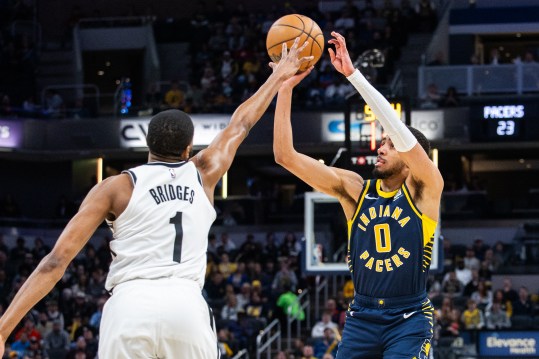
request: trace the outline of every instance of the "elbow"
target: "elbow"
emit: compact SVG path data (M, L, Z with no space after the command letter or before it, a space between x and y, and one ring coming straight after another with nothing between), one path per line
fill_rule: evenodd
M290 160L290 154L289 156L286 152L281 149L274 147L274 158L276 163L284 167L286 167Z
M61 279L65 272L67 265L66 261L61 259L62 258L52 252L45 256L38 266L37 270L57 282Z

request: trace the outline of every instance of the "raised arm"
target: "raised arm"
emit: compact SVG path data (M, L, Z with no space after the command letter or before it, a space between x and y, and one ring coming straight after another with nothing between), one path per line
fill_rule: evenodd
M234 113L229 124L212 142L208 147L197 154L192 159L202 175L206 193L213 202L213 192L218 181L230 167L239 146L246 137L253 126L257 123L268 107L283 82L295 74L303 62L312 60L312 56L299 58L299 54L307 44L307 41L298 49L299 38L297 38L288 52L285 42L283 45L281 61L273 67L273 72L266 81L253 96L239 106Z
M312 68L305 72L295 76L285 82L279 90L275 113L273 146L275 161L315 189L337 198L341 204L347 218L352 218L363 184L363 180L357 173L333 167L326 166L317 160L297 152L293 145L293 137L291 123L291 107L293 87L309 74Z
M420 204L422 210L433 219L438 218L439 202L443 187L443 179L438 169L428 156L406 125L399 119L386 98L371 85L368 81L353 65L346 47L344 36L332 31L334 38L328 41L335 46L335 51L329 49L332 65L348 79L371 108L394 145L400 156L410 170L411 176L407 182L413 189L420 183L424 194Z
M42 259L36 268L24 283L13 299L9 306L0 319L0 358L3 354L5 342L22 318L43 298L47 295L62 277L68 265L84 246L98 227L110 213L115 214L113 204L115 196L120 196L125 185L130 186L129 178L125 175L120 175L108 179L100 183L93 188L82 203L79 211L70 221L61 234L51 252ZM121 182L122 186L117 185Z

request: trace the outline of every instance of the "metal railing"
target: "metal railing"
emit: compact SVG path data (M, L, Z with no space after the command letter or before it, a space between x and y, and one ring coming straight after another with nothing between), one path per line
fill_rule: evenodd
M326 303L328 299L328 293L329 289L328 286L328 281L327 277L323 277L319 275L319 276L316 277L315 282L315 301L314 310L315 316L319 316L321 307L320 304L320 298L322 295L322 303ZM323 293L323 295L320 294Z
M249 355L247 349L242 349L235 355L230 359L249 359Z
M279 319L275 319L257 336L256 341L256 359L260 359L263 353L266 352L266 358L269 359L271 358L271 354L272 344L275 343L277 344L277 350L280 351L281 349L281 331Z
M539 92L539 63L519 63L515 64L483 65L428 66L420 66L418 70L418 97L423 97L429 84L435 84L440 91L444 92L449 87L455 87L458 93L470 96L475 95L500 93L501 94L521 94L527 92Z
M299 307L299 311L297 317L291 313L292 307L291 305L288 309L287 318L287 348L290 349L292 348L292 331L293 323L296 322L296 327L295 336L300 338L301 334L301 328L302 320L298 317L302 310L305 313L306 327L310 329L310 310L309 308L310 304L310 300L308 294L309 293L308 289L304 289L301 293L297 298L297 303Z

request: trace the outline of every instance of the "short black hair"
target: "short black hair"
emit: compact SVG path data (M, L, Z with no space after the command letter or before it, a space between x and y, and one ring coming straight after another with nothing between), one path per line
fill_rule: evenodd
M429 141L423 133L415 128L407 125L407 127L412 133L422 147L429 156L430 150L430 143Z
M150 152L154 154L166 157L178 157L187 147L192 141L194 133L194 125L189 115L182 111L174 109L170 109L159 113L152 117L149 124L147 137L146 139Z

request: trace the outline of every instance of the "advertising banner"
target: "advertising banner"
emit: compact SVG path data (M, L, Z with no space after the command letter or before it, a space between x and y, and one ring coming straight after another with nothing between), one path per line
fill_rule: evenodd
M0 119L0 147L13 148L17 148L22 146L23 134L23 123L15 120L8 120Z
M537 358L539 351L539 331L480 331L478 339L478 351L480 356L497 357L512 357L516 356L521 357L532 357Z
M217 134L227 126L230 120L230 115L218 115L191 115L194 126L194 137L193 142L194 146L208 146ZM146 138L150 117L123 119L120 122L120 142L122 148L139 148L146 147Z

